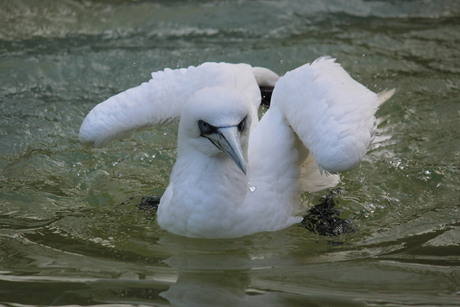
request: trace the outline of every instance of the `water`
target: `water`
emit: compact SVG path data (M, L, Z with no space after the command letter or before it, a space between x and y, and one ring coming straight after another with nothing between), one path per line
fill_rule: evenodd
M0 303L11 306L85 305L214 306L460 306L460 123L460 1L416 1L222 1L30 1L0 1ZM353 77L375 91L397 87L396 96L379 110L379 116L391 115L379 129L379 139L358 169L343 175L340 186L344 192L336 199L344 217L352 220L359 231L335 238L321 237L299 227L232 240L193 240L170 235L157 227L149 210L141 210L135 206L143 195L161 195L168 183L168 176L175 158L175 125L138 132L131 140L118 141L102 149L87 149L78 143L78 129L86 113L97 103L118 92L146 81L152 71L200 64L205 61L243 62L268 67L281 74L325 54L335 57ZM303 195L305 202L318 203L321 193Z

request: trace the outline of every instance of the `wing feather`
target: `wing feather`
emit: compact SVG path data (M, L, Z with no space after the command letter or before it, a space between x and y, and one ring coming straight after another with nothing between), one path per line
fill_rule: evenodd
M375 123L375 113L378 108L380 100L379 96L351 78L345 70L330 57L322 57L310 64L304 65L288 73L277 82L272 98L272 105L278 106L293 129L311 153L320 170L325 170L332 173L347 171L357 166L366 152L371 141Z
M79 137L82 143L98 147L104 146L113 140L127 137L135 130L146 127L170 122L179 119L185 102L197 91L205 87L220 86L227 86L236 88L247 94L253 103L254 112L258 108L260 101L260 93L251 66L244 64L212 63L205 63L199 66L173 70L169 69L153 73L150 81L120 93L95 106L86 117L81 125ZM258 121L254 119L254 124Z

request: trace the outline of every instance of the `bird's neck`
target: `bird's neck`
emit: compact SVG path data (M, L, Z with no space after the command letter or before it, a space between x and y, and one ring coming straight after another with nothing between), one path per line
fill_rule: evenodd
M186 184L191 193L198 191L202 192L205 197L216 203L219 199L232 200L235 204L235 206L239 205L244 198L248 188L248 180L246 176L234 163L228 156L224 154L209 157L198 152L195 153L191 152L185 157L179 155L170 178L175 180L175 184ZM203 202L202 198L200 201Z
M178 234L199 237L206 237L206 234L212 233L215 237L219 233L228 233L228 229L233 227L241 221L246 219L244 215L244 204L246 196L249 190L247 176L225 155L207 156L197 151L189 151L183 154L179 151L177 160L172 172L167 193L171 197L160 205L159 214L163 215L159 221L176 220L171 229L165 229Z

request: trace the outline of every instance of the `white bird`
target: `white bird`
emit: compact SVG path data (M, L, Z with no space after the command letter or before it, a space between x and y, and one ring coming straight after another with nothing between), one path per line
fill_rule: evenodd
M331 57L321 57L310 64L306 64L280 77L270 70L245 64L205 63L199 66L153 73L151 81L118 94L99 104L87 115L80 129L80 142L98 147L116 139L125 137L138 128L165 123L180 119L178 137L177 159L172 171L169 185L161 199L157 214L159 227L178 235L206 238L234 238L259 232L281 230L301 221L300 195L307 191L315 191L335 186L340 178L336 173L351 170L359 164L372 140L376 125L375 113L381 103L391 97L394 90L376 94L354 80ZM260 89L263 85L274 87L270 108L259 122L257 113L261 100Z

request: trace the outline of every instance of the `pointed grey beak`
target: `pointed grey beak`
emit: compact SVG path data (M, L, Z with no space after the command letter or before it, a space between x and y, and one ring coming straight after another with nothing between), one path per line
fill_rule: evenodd
M246 165L241 147L240 140L240 133L237 126L231 126L227 127L216 128L216 133L209 134L205 136L211 140L214 145L226 153L233 161L240 170L246 175Z

